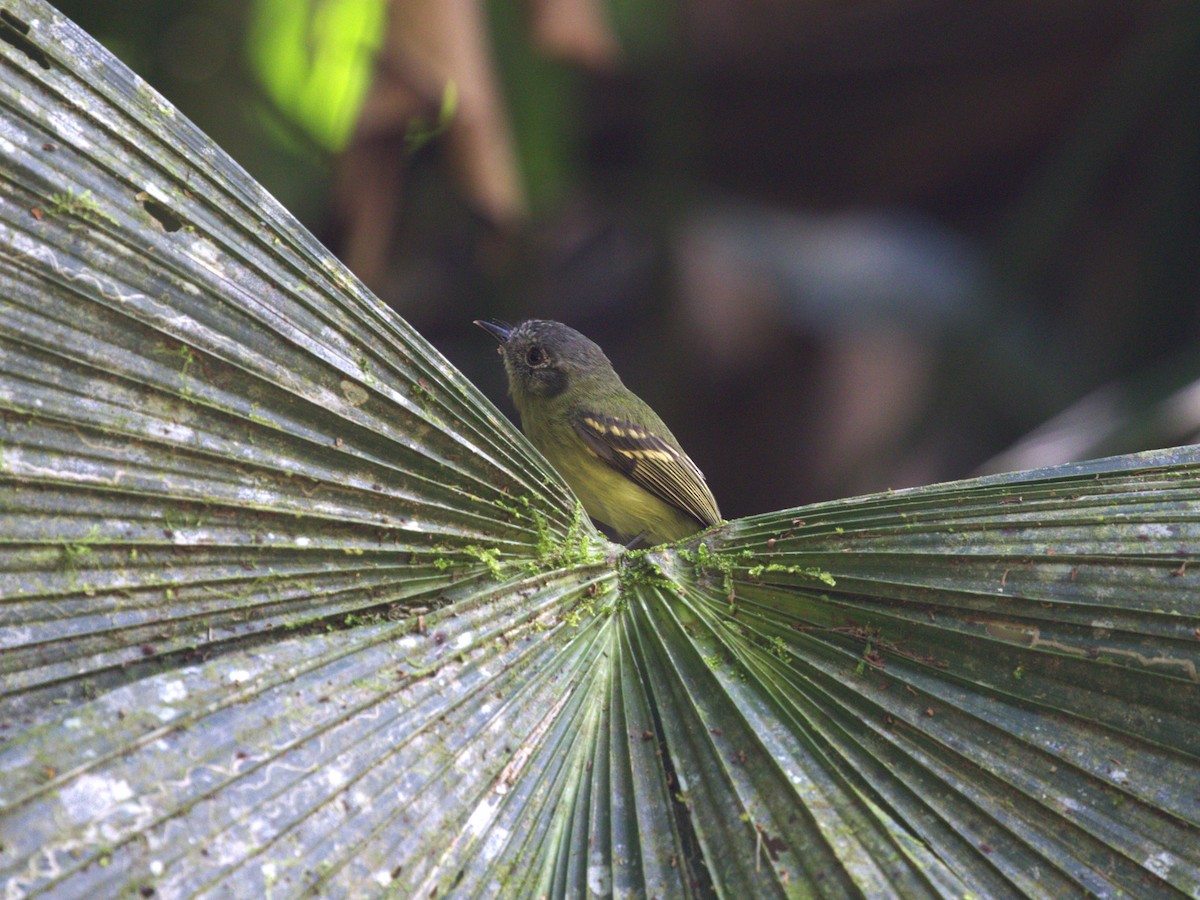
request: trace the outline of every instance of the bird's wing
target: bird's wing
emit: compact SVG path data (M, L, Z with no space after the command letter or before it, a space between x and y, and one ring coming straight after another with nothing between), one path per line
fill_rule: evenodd
M721 521L716 502L700 470L685 453L662 438L626 421L603 415L586 413L575 418L573 426L587 446L600 458L652 494L695 518L703 525L714 525Z

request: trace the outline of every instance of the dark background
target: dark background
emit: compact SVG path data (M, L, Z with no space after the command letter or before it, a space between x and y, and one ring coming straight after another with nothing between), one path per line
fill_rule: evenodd
M115 52L214 138L504 409L511 412L490 338L470 326L473 318L558 317L604 345L626 383L656 407L706 474L727 518L867 491L1193 441L1200 430L1199 312L1200 5L1183 2L887 0L616 0L589 6L604 22L555 40L542 27L554 1L482 3L485 53L457 55L458 72L489 72L498 92L474 111L510 126L511 146L462 108L445 132L414 142L414 122L435 133L441 88L421 42L464 19L421 20L414 1L376 59L373 116L335 153L267 90L254 47L271 23L269 0L63 0L58 7Z

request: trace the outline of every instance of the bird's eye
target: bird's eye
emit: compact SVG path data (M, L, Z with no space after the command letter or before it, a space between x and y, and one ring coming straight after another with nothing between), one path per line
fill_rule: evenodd
M539 346L534 346L529 348L526 354L526 360L529 365L533 367L538 367L544 365L546 361L546 357L544 352Z

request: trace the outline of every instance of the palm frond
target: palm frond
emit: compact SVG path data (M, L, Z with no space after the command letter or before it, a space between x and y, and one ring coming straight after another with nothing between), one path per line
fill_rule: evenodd
M301 893L496 896L921 895L1200 894L1200 450L1186 448L828 503L730 522L679 546L625 554L596 534L561 481L497 411L422 338L369 294L260 188L154 92L46 4L16 0L3 10L0 84L0 584L0 876L7 895L292 895Z

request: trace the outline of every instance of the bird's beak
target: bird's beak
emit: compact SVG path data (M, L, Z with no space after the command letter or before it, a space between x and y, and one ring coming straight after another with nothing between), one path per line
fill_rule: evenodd
M482 320L474 320L474 324L486 331L490 334L502 345L506 344L513 330L510 326L497 322Z

